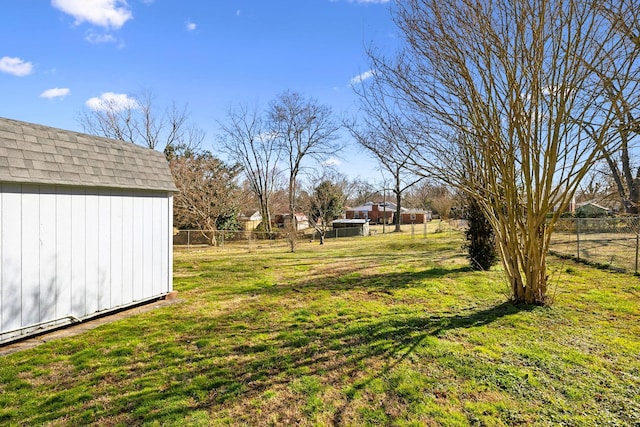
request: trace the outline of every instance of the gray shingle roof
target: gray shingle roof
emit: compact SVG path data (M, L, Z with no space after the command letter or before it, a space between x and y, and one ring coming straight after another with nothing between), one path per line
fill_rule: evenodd
M0 117L0 182L51 184L92 187L177 191L166 160L162 153L130 143L8 119Z

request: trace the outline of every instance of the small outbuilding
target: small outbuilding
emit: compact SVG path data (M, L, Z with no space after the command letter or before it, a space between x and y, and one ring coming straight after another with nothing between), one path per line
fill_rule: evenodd
M177 191L166 161L162 153L129 143L18 121L0 118L0 344L49 329L162 297L172 291L172 244L173 192Z
M249 212L245 212L238 215L238 221L242 230L247 231L251 231L256 230L262 221L262 216L259 211L251 211Z
M327 237L339 237L362 236L367 236L370 234L369 227L369 220L365 219L338 219L331 222L334 233L327 233Z
M302 213L294 213L296 231L300 231L308 229L310 225L308 217ZM279 214L275 216L275 222L278 227L287 229L289 227L291 220L291 215L287 213L283 214Z

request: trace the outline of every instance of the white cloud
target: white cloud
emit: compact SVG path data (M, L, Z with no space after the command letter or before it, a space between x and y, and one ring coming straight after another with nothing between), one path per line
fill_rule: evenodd
M0 58L0 71L5 73L12 74L19 77L28 75L32 73L33 69L32 63L28 62L16 57L9 57L5 56L5 57Z
M197 24L189 21L187 21L186 26L186 30L189 31L193 31L197 28Z
M119 29L129 20L133 18L132 13L126 1L127 0L51 0L52 6L67 14L72 15L75 19L75 24L78 25L84 22L88 22L94 25L106 28L110 28Z
M107 92L98 97L94 97L87 100L85 104L91 109L97 111L122 111L128 109L136 109L140 107L136 99L125 94L118 94L111 92Z
M367 71L362 73L354 77L350 80L350 85L354 86L353 85L362 83L366 80L374 76L375 72L373 70L369 70Z
M91 31L88 31L85 39L91 43L94 44L110 43L114 43L119 42L117 38L111 34L107 33L101 34Z
M236 16L239 16L237 17L241 16L241 11L239 8L236 12Z
M322 162L322 165L326 167L337 166L341 165L342 162L339 159L331 157Z
M559 87L557 86L547 86L541 89L543 90L541 91L542 95L546 96L555 95L561 92Z
M40 97L50 99L59 98L63 98L69 94L71 89L67 88L52 88L46 90L40 94Z

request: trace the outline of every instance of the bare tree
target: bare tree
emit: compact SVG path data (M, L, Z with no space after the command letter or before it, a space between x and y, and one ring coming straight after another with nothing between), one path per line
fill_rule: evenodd
M359 97L360 110L363 114L359 119L346 124L346 126L359 144L369 152L379 163L383 172L388 172L392 178L392 184L391 189L395 196L397 213L394 217L395 231L401 232L401 223L402 195L408 189L426 177L422 175L417 175L409 168L413 164L414 150L418 148L411 140L415 135L410 133L409 124L404 122L403 116L397 111L400 107L395 100L387 96L387 91L382 88L383 81L374 79L370 85L353 86Z
M236 180L241 170L238 165L228 165L208 152L202 152L197 154L175 157L170 163L170 168L179 191L174 197L174 213L175 221L178 225L194 227L202 231L203 235L210 239L210 244L215 245L218 226L222 219L237 214L239 190Z
M581 183L574 198L576 204L583 202L587 202L592 201L601 204L605 204L609 207L615 207L618 211L620 206L624 212L624 206L617 191L615 182L612 178L606 162L601 161L590 170Z
M227 121L219 124L223 133L220 139L222 149L229 157L242 166L247 181L251 190L257 199L263 220L262 225L264 232L271 233L271 198L275 190L280 173L278 166L281 150L275 135L266 129L262 120L256 110L250 110L246 107L240 106L234 110L230 109L227 116Z
M635 214L640 213L640 168L637 164L637 157L632 154L637 149L640 138L640 96L638 92L638 74L631 69L637 69L640 56L640 38L639 33L640 7L633 8L614 0L606 0L597 5L611 24L611 31L617 32L622 41L627 41L620 44L620 54L627 57L627 61L617 61L601 64L591 64L605 95L613 110L616 126L611 130L615 133L614 143L603 150L604 158L609 168L609 174L615 184L615 189L626 213Z
M305 99L300 93L286 91L271 103L270 109L268 114L272 130L282 151L288 174L288 191L290 222L289 238L291 251L295 251L295 236L296 226L295 221L297 181L300 173L306 161L311 159L321 161L330 156L335 155L342 147L337 141L340 127L334 118L331 108L320 104L314 99Z
M376 194L377 190L374 184L363 179L358 177L349 182L345 190L347 197L346 203L350 203L351 205L356 206L361 205L371 200L371 197Z
M154 149L163 147L168 158L174 155L176 151L197 151L204 139L205 134L202 130L193 125L188 124L189 113L186 105L180 109L175 103L169 107L159 111L155 103L155 96L151 90L142 90L139 96L128 97L124 99L115 97L102 99L97 105L90 107L80 113L78 120L85 132L110 138L129 142Z
M592 0L451 0L409 0L398 3L396 21L404 35L405 47L394 61L372 54L375 77L391 87L412 120L411 129L416 135L412 142L420 145L413 158L416 169L446 182L475 199L494 229L504 270L515 302L542 304L548 303L546 260L553 226L568 205L583 178L606 147L614 148L620 144L612 140L616 120L615 107L598 81L602 71L632 74L639 68L628 63L633 59L624 54L627 41L612 29L614 21ZM640 7L636 1L620 0L616 14Z
M451 194L451 192L448 187L427 178L409 189L405 195L405 201L413 207L428 210L433 210L432 199L444 193Z
M343 214L346 197L345 191L349 184L348 179L343 175L331 169L324 168L320 174L312 175L308 182L309 188L305 191L300 203L303 211L309 219L311 226L317 231L320 236L320 244L324 244L326 233L329 228L332 221L338 218Z
M455 198L453 194L445 187L439 187L440 191L434 194L430 199L430 205L433 210L437 213L440 219L449 219L453 207L455 203Z

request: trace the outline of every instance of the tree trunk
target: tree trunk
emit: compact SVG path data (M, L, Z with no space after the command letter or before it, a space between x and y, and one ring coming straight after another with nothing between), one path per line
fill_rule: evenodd
M262 217L263 228L265 232L269 237L272 231L271 224L271 220L268 199L263 195L258 195L258 199L260 207L260 213Z
M201 230L201 234L206 238L209 244L209 246L217 246L216 230L214 229L208 229L206 230Z
M268 209L261 208L261 214L262 218L263 230L268 238L271 238L271 235L272 231L270 213Z
M399 188L400 183L399 178L399 174L398 176L398 180L395 192L396 196L396 218L394 218L395 228L395 232L400 232L401 230L401 221L402 217L401 208L401 192Z
M512 300L514 304L543 305L549 303L547 295L548 279L546 272L547 236L542 225L535 230L532 230L524 235L520 234L516 239L514 235L508 239L500 238L498 244L501 255L501 259L512 293Z
M287 240L289 244L290 250L290 252L294 253L296 249L297 241L297 235L294 222L293 223L293 219L292 218L287 227Z
M290 250L293 254L296 248L297 238L296 234L297 230L297 225L295 211L295 195L296 191L295 184L295 176L292 176L289 181L289 201L289 216L290 214L288 229L288 236L287 238L290 246Z
M629 199L626 208L626 213L637 215L640 211L640 178L637 177L632 180L631 187L629 191Z

